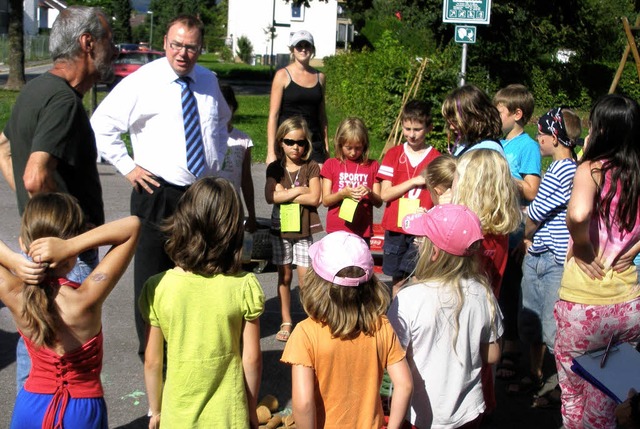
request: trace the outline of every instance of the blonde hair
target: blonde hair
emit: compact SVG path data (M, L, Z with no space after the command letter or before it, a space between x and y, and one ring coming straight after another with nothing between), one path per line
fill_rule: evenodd
M300 289L300 298L305 312L314 320L329 327L331 333L334 338L347 339L353 339L361 333L372 336L381 326L381 317L385 315L390 302L389 289L373 275L372 278L356 287L348 287L337 285L325 280L315 273L313 267L309 267L304 279L303 285ZM335 276L356 278L365 274L361 267L348 267L339 271Z
M456 159L452 156L447 154L443 154L430 162L427 167L423 170L422 175L425 179L427 187L432 190L439 186L441 186L447 189L451 188L454 178L457 166Z
M361 162L363 164L367 164L369 160L369 140L368 131L364 123L360 118L354 117L350 117L343 120L338 126L334 140L334 147L335 157L341 161L344 161L344 156L342 152L342 148L346 143L355 142L363 143L363 150Z
M477 149L465 153L458 159L457 170L457 180L452 199L452 203L466 205L480 218L483 234L505 235L514 231L519 227L522 220L522 215L519 204L518 190L515 182L511 175L509 165L504 156L496 151L488 149Z
M454 332L452 338L452 347L457 356L456 346L459 330L459 316L464 304L463 284L464 280L472 280L480 283L483 287L487 296L487 301L490 308L491 320L491 327L495 326L496 309L493 298L493 293L486 275L477 255L463 256L453 255L441 250L435 260L431 258L435 245L426 235L419 251L419 257L415 272L416 282L436 282L449 289L455 296L453 324ZM471 250L479 250L481 242L476 242L471 246ZM415 283L405 287L419 287ZM446 302L447 306L451 308L451 302Z
M84 215L76 199L68 194L58 193L44 193L34 195L27 203L22 217L20 235L23 246L28 249L33 241L39 238L48 237L54 237L66 239L76 236L83 232L85 225ZM59 321L59 314L54 299L56 291L45 283L37 285L25 285L23 289L23 299L22 314L32 342L39 346L52 346L56 339L56 327Z
M292 116L283 121L279 126L276 132L275 141L276 141L275 150L276 156L278 160L283 161L285 156L284 150L282 148L283 141L286 135L293 131L300 130L304 132L307 143L305 152L301 158L305 161L308 160L311 154L311 134L306 121L302 116Z

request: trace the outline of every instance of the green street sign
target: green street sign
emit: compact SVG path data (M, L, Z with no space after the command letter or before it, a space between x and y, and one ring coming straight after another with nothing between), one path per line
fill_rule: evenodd
M475 26L469 26L455 25L455 34L454 39L456 43L476 43L476 35L477 31Z
M490 20L490 16L491 0L444 0L443 5L443 22L448 23L473 24L489 24Z

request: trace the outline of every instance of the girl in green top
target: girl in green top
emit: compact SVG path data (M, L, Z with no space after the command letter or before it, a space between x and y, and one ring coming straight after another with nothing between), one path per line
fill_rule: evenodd
M241 271L240 259L243 236L243 211L237 193L226 179L208 177L199 180L190 187L180 200L176 211L164 227L168 239L165 248L177 267L152 277L146 282L139 303L144 318L150 326L145 353L145 380L149 402L150 427L187 428L197 427L226 428L257 428L256 403L261 374L261 361L259 317L264 309L264 293L254 274ZM165 341L167 354L166 379L163 385L162 375Z

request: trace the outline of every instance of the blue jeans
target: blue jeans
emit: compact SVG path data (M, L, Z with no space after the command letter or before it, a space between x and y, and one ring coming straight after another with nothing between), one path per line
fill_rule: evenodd
M76 264L66 277L68 279L75 282L80 283L90 274L97 265L99 261L98 252L97 248L85 252L79 255ZM31 361L22 337L20 337L16 347L16 380L17 392L19 393L27 379L31 368Z
M552 253L548 251L541 254L526 254L523 264L523 276L521 285L522 297L518 320L518 325L521 339L526 343L545 343L552 353L556 334L556 324L554 316L554 306L557 300L564 268L562 264L557 263Z

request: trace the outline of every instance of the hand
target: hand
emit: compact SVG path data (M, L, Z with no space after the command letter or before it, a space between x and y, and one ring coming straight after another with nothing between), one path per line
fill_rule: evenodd
M47 274L45 274L49 264L45 262L38 262L32 261L26 258L21 254L15 253L14 263L12 265L12 272L25 283L31 285L36 285L42 282Z
M154 176L150 172L139 166L136 166L132 171L125 176L136 190L143 188L147 193L152 194L153 190L149 186L149 184L159 188L160 184L154 179Z
M582 245L576 245L575 242L571 250L571 254L574 258L576 263L582 271L589 276L592 280L601 279L604 277L604 266L600 259L595 254L592 244Z
M426 180L422 175L418 175L412 179L413 187L419 187L426 186Z
M31 245L29 251L29 255L36 263L48 262L50 268L55 268L57 263L73 256L67 244L67 241L59 238L51 237L41 238L34 241Z
M371 191L369 188L364 185L359 185L358 187L352 190L352 198L353 198L358 201L363 198L367 196Z
M628 429L638 428L640 426L640 422L634 420L634 414L637 415L638 409L638 393L634 389L630 389L626 400L616 407L615 412L616 420L619 428ZM636 409L633 410L634 405Z
M517 246L510 250L510 257L514 259L512 260L519 266L521 266L525 255L527 250L527 247L524 241L521 241Z
M160 426L160 420L161 416L159 412L158 414L151 417L150 417L148 429L158 429Z
M614 263L612 268L618 273L620 273L626 270L633 265L633 262L637 254L633 249L631 249L620 256Z

